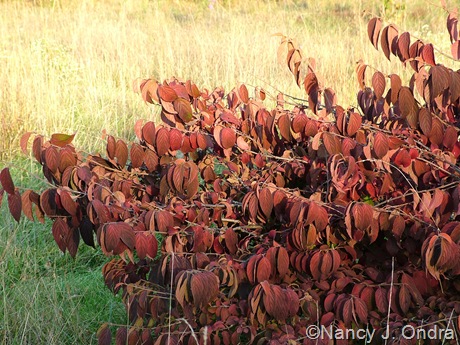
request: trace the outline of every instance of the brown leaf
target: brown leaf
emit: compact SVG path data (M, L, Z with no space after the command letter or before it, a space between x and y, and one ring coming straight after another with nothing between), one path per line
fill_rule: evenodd
M106 149L107 154L110 159L114 159L115 157L116 146L116 142L115 138L111 135L110 134L107 138L107 142Z
M353 215L354 223L357 229L365 231L371 225L373 216L373 207L368 204L359 202L355 204L354 203L352 210Z
M232 255L236 254L238 249L238 236L234 230L233 228L227 228L224 235L225 237L225 244L227 248Z
M388 310L388 304L387 291L381 287L380 286L376 288L375 295L375 301L378 311L383 314L386 314Z
M424 134L429 137L431 132L432 126L432 116L430 112L426 107L421 107L423 108L420 108L418 116L420 124L420 127L423 133Z
M308 120L308 117L304 114L299 114L294 117L291 124L293 132L295 133L299 133L304 132L305 126Z
M14 191L16 192L13 194L8 194L8 198L7 199L10 212L14 219L19 223L21 215L22 206L22 202L21 197L18 191Z
M324 145L327 151L330 155L338 154L341 153L341 143L338 137L334 134L330 132L324 132L322 137Z
M402 84L401 78L396 74L392 74L388 77L390 77L391 89L391 103L395 104L398 100L399 92L401 88Z
M356 73L358 82L361 89L364 90L366 86L365 79L365 74L367 67L368 66L361 61L363 60L358 61L355 71L356 71Z
M456 129L452 126L448 126L446 129L444 136L443 143L444 146L450 150L452 150L454 146L458 141L458 134Z
M368 32L368 36L373 46L378 50L378 46L377 45L380 32L382 25L382 23L381 18L375 17L368 22L368 28L367 26Z
M385 77L382 72L376 71L373 76L372 79L372 85L377 100L381 98L382 97L385 90L386 82Z
M456 9L454 10L449 12L449 14L447 18L447 28L450 37L451 43L453 43L458 40L458 36L459 32L457 27L458 25L458 10Z
M422 59L428 64L432 66L434 66L436 65L434 53L434 49L432 44L431 43L429 44L425 44L422 49L421 54Z
M98 339L98 345L110 345L111 343L112 338L110 330L107 323L105 323L101 325L96 334Z
M379 159L383 158L387 153L389 149L389 144L387 135L381 132L377 132L374 137L374 146L373 144L374 151L376 155Z
M399 57L402 62L404 62L410 58L409 50L410 44L410 33L408 32L404 32L404 33L400 35L397 41L397 48L398 48L397 52Z
M121 167L125 167L126 163L128 159L128 149L127 144L122 140L120 139L116 142L115 157L117 160L118 165Z
M176 151L174 150L179 150L182 146L183 136L182 132L175 128L172 128L169 133L170 147L171 150Z
M61 189L59 195L60 193L60 200L62 205L67 212L72 216L78 215L77 214L77 205L70 195L66 190Z
M41 152L42 152L43 140L43 136L39 135L38 135L34 138L32 151L35 158L39 163L42 163Z
M165 128L160 128L156 133L155 143L158 155L161 157L167 153L170 147L170 141L169 130Z
M349 117L346 130L349 137L351 137L357 133L361 126L362 122L362 117L359 113L350 111L351 112L348 112Z
M291 135L290 131L291 123L290 118L288 114L283 114L278 120L278 128L281 136L284 140L289 141L291 140Z
M54 133L56 134L52 134L50 141L51 144L59 147L63 147L71 143L72 142L74 137L75 137L75 133L71 135L64 134L58 133Z
M399 105L402 117L407 120L409 125L413 128L418 128L418 114L419 108L411 90L407 87L403 86L405 87L401 87L399 94Z
M141 167L144 161L144 157L145 155L144 150L142 146L136 143L132 143L131 145L130 154L131 160L131 164L133 168L137 168Z
M219 282L218 278L214 273L206 271L193 271L193 275L191 278L191 291L193 298L194 306L199 308L203 308L211 301L216 297L219 291Z
M430 92L430 100L434 100L437 96L442 94L449 86L449 79L450 75L448 70L444 66L438 65L440 66L434 66L430 68L430 75L429 79L431 83Z
M396 54L398 45L398 31L396 27L394 25L390 24L391 25L386 26L382 31L380 39L382 49L384 53L388 60L390 60L390 53Z
M71 235L72 230L69 227L66 220L63 218L58 218L53 222L52 229L52 233L55 241L62 252L65 253L67 247L68 239Z
M27 147L28 141L30 137L30 135L34 132L25 132L21 137L20 141L20 145L22 152L26 155L28 154Z
M258 197L259 201L259 206L262 211L262 212L266 219L269 219L271 215L273 207L273 198L272 194L268 188L262 188L259 193Z
M3 187L4 190L9 194L15 194L15 186L10 173L9 168L5 168L1 170L0 175L0 182Z
M456 40L451 46L451 50L452 56L455 60L460 60L460 40Z
M233 147L235 145L236 141L237 140L235 131L231 128L227 127L224 127L220 132L220 142L222 143L222 147L225 149L229 149Z
M172 102L176 100L178 96L177 95L177 94L173 88L166 84L161 84L163 85L158 85L158 94L160 99L166 102Z
M49 146L45 151L45 161L46 165L48 168L53 174L57 172L60 162L60 157L59 152L57 148L53 146Z
M188 123L189 122L193 119L193 113L191 105L189 101L181 97L178 98L173 101L173 105L175 110L178 114L180 118L184 123Z
M249 96L247 88L244 84L241 84L238 89L238 96L241 101L245 104L247 104L249 101Z
M150 145L154 145L156 136L155 126L154 122L150 121L146 123L145 124L142 128L142 138L146 143Z
M158 248L158 242L155 235L149 233L144 231L140 231L135 233L135 244L136 251L140 259L144 259L146 257L153 259L156 257Z

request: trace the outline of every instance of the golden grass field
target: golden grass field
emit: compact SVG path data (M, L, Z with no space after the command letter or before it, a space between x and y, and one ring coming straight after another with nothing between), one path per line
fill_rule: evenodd
M128 140L134 139L133 125L138 118L157 119L158 107L146 105L132 89L132 81L138 77L162 80L175 76L180 79L192 79L199 86L211 89L222 85L227 91L243 81L251 91L252 86L261 86L270 94L276 94L279 90L296 97L305 98L304 92L297 87L286 65L277 62L277 48L281 39L272 34L282 33L298 40L306 58L315 57L318 71L325 86L334 88L341 106L356 106L357 81L355 74L355 62L360 59L386 74L395 73L404 75L406 84L410 76L398 61L388 62L382 53L373 48L367 37L367 21L374 16L381 16L386 24L393 23L447 53L450 45L445 23L447 15L438 1L408 0L326 0L322 1L278 0L253 1L233 0L199 0L194 1L142 0L0 0L0 169L7 165L20 186L38 188L42 186L32 174L40 175L39 167L23 158L19 148L19 139L24 132L33 131L49 136L53 133L77 133L74 144L86 152L103 151L102 130ZM4 199L0 219L0 344L84 344L97 343L94 333L103 321L124 322L119 296L114 299L103 285L100 270L105 260L99 250L81 249L75 261L60 253L52 238L49 224L33 224L23 219L18 226L8 215ZM460 64L439 56L438 60L457 70ZM447 5L452 8L459 3L447 0Z
M275 56L280 39L272 34L283 33L298 40L306 57L314 57L325 85L337 91L339 105L355 105L357 86L354 70L356 61L360 59L386 73L402 71L400 62L389 63L368 41L366 27L368 19L375 15L381 15L388 23L393 22L401 29L427 39L447 51L449 42L445 25L446 14L438 5L423 1L386 0L386 9L383 1L332 0L318 1L246 1L236 0L216 1L80 0L0 1L0 78L1 82L0 107L2 134L0 141L0 160L8 162L18 154L18 139L24 131L34 131L47 135L57 132L77 133L75 144L83 150L101 149L101 129L129 140L135 119L152 117L150 110L132 90L132 81L138 77L154 77L161 81L172 76L182 79L192 79L199 85L210 88L221 85L228 91L240 82L263 87L269 92L275 92L274 88L299 97L305 97L295 84L285 64L280 65Z

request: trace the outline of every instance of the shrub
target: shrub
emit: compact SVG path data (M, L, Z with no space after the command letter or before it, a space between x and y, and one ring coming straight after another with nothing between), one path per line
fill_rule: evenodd
M278 56L285 60L299 87L304 86L308 98L303 102L278 93L274 109L267 108L264 102L269 95L259 87L252 98L243 83L227 94L220 87L208 92L189 81L173 79L159 83L151 78L134 83L146 102L161 105L161 123L138 121L134 129L139 142L127 143L108 134L106 156L78 152L71 143L73 135L55 134L48 140L36 134L31 148L35 158L43 167L43 174L53 186L39 194L29 189L20 195L7 168L1 170L0 179L12 215L18 222L22 212L31 220L53 219L52 233L59 248L75 257L80 241L95 247L94 236L103 253L112 259L101 270L107 287L115 293L121 292L131 324L115 330L115 344L158 344L317 343L307 337L307 326L319 324L342 330L370 327L380 337L389 333L391 344L402 341L402 325L442 329L447 340L459 329L460 297L460 181L458 128L460 113L460 72L436 63L433 45L417 39L412 44L409 32L400 33L394 25L383 26L381 18L373 18L368 25L369 41L389 59L393 56L415 71L407 87L396 73L387 76L362 62L357 63L359 109L337 105L334 91L319 84L313 58L306 67L303 54L294 41L282 35ZM456 12L451 12L447 21L454 59L460 59ZM110 344L115 326L105 323L98 331L99 344ZM21 148L26 152L31 132L21 138Z

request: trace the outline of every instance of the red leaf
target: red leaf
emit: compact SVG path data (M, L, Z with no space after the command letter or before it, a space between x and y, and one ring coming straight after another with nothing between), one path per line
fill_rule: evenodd
M224 149L229 149L233 147L235 145L236 141L236 134L233 129L226 127L224 127L220 132L220 140Z
M394 161L396 165L406 167L410 166L412 160L411 159L410 155L406 149L400 149L396 156L395 155Z
M141 232L136 232L135 237L135 247L138 255L140 259L145 259L143 258L148 257L154 260L157 254L158 246L158 241L154 235L144 231L139 231Z
M0 182L2 185L4 190L9 194L15 194L15 188L13 180L12 180L9 168L5 168L1 170L0 175Z
M175 128L172 128L169 133L170 147L171 150L176 151L174 150L179 150L182 146L183 136L182 132Z

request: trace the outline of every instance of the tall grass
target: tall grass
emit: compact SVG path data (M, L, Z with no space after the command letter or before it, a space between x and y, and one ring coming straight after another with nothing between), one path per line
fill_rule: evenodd
M403 73L400 62L389 62L368 43L366 28L367 20L376 14L430 42L444 51L450 51L443 10L427 1L388 0L384 1L343 0L307 1L283 0L250 1L236 0L207 1L129 0L48 0L20 1L0 0L0 127L0 168L8 165L21 186L41 187L33 176L40 174L36 165L19 157L19 137L27 130L49 135L55 132L78 133L74 142L78 148L91 152L103 150L101 130L129 140L133 138L133 125L137 118L157 119L158 107L147 107L131 89L132 80L138 77L153 77L160 80L175 76L181 79L192 79L200 86L210 88L222 85L227 91L242 81L248 85L264 87L269 93L276 94L279 89L295 97L305 98L304 93L295 84L285 65L277 63L276 52L280 40L272 34L283 33L298 40L306 57L314 57L324 85L333 88L343 106L356 105L357 84L354 73L355 62L360 59L385 73ZM75 261L59 253L50 233L50 224L41 225L22 220L18 226L7 216L5 201L2 206L0 220L0 342L7 344L58 344L95 343L94 332L102 321L124 322L119 300L112 297L102 284L100 269L105 260L99 253L88 248L79 253Z

